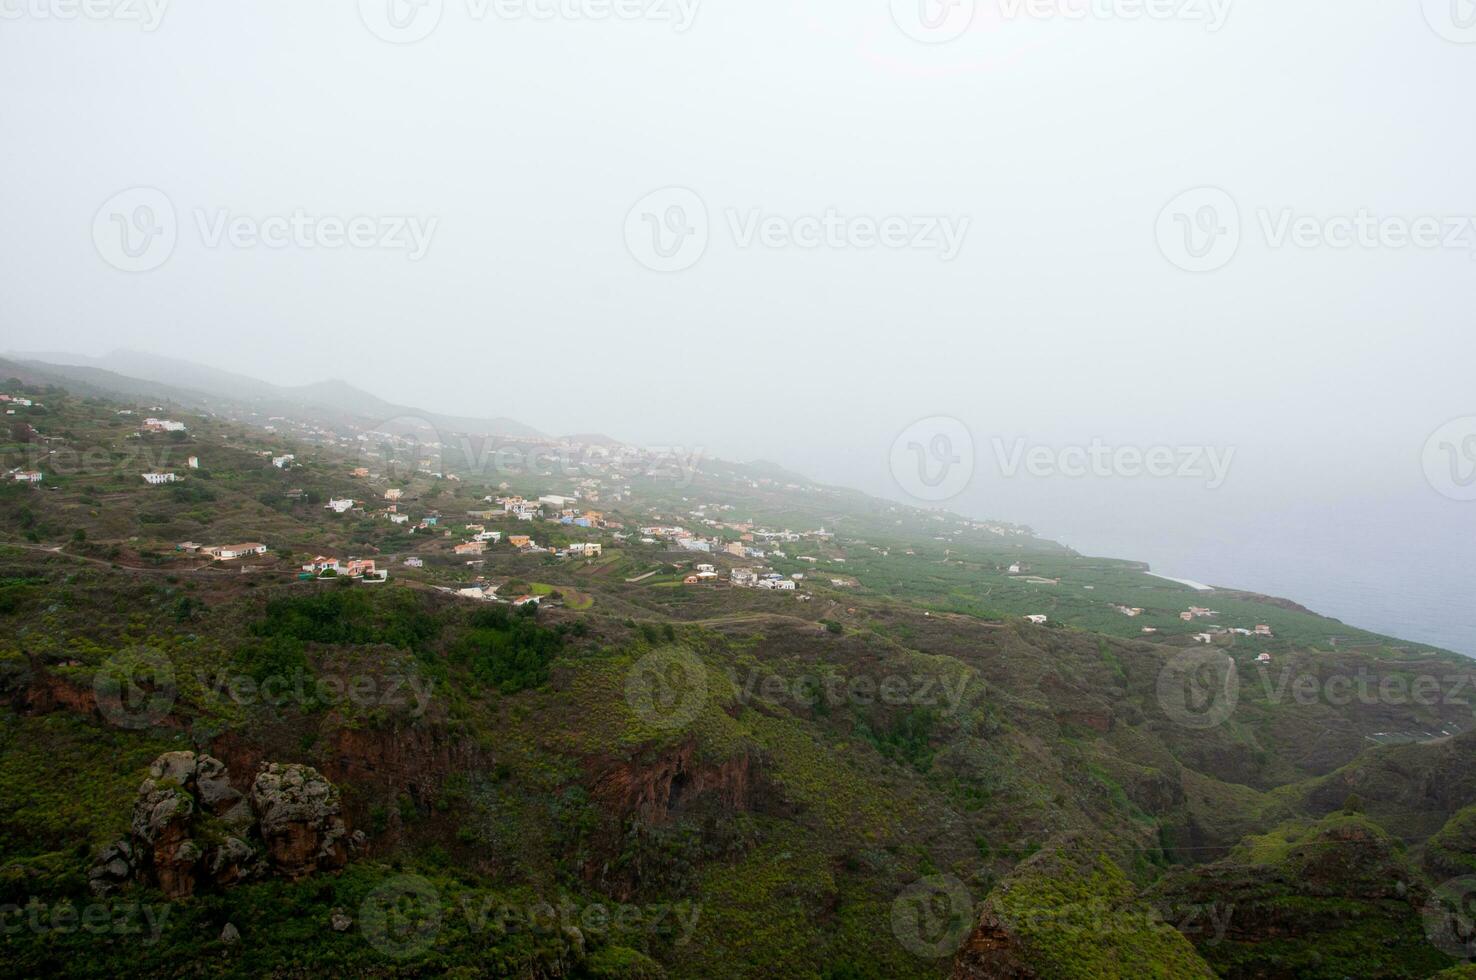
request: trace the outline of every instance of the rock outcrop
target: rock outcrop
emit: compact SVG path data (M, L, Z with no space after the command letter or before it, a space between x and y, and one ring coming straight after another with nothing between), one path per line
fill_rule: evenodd
M225 887L268 874L294 879L343 867L352 852L364 844L363 834L349 834L342 817L338 790L315 770L304 765L263 764L247 794L233 787L226 765L211 756L183 751L162 754L154 761L136 796L128 837L104 849L89 875L91 887L97 894L107 894L134 878L156 884L170 898L189 896L202 887Z

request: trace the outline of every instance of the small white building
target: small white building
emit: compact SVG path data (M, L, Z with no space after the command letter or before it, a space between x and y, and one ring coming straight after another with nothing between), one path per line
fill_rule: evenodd
M43 474L39 471L28 471L18 470L13 473L14 481L19 482L38 483L43 481Z
M218 560L233 560L245 557L264 554L267 550L267 545L257 542L218 546L202 549L204 554Z
M325 507L325 509L330 509L341 515L354 507L354 500L345 498L346 499L331 499Z
M419 568L424 567L424 560L418 557L410 557L405 559L403 563L406 567Z
M170 473L153 472L141 474L143 478L149 485L159 485L177 482L178 478L176 474Z
M1027 615L1025 618L1034 625L1045 625L1049 618L1045 615L1036 614L1034 615Z
M292 463L295 459L295 455L291 454L272 457L272 465L280 469L284 469Z

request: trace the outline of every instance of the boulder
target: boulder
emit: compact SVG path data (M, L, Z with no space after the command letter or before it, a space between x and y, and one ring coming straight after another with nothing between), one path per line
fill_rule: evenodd
M270 864L277 874L292 879L300 878L320 870L333 870L343 867L349 856L349 835L342 817L338 790L315 770L305 765L266 763L261 768L251 788L250 797Z
M178 751L161 754L151 765L135 799L128 837L102 850L89 874L89 885L96 895L107 895L134 878L156 884L170 899L193 895L199 886L224 887L273 872L293 880L319 871L338 869L368 842L361 832L349 833L343 820L338 790L310 766L263 764L248 795L232 787L226 765L209 755Z

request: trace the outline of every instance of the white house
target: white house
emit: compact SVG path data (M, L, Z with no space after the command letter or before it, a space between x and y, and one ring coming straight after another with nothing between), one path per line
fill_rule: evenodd
M405 559L403 564L408 567L420 568L424 566L424 562L423 559L416 557L410 557Z
M43 474L39 471L22 471L18 470L13 473L13 479L18 482L40 483L43 479Z
M186 431L186 426L182 423L170 420L166 420L150 417L143 420L143 428L149 431L156 432L165 432Z
M1035 614L1037 615L1027 615L1025 618L1034 625L1043 625L1047 623L1048 617L1044 615Z
M734 586L747 588L755 586L758 580L757 572L751 568L734 568L730 575L730 581Z
M295 455L290 454L279 456L272 457L272 465L280 469L284 469L295 460Z
M217 560L232 560L244 557L264 554L267 550L267 545L257 542L218 546L202 549L204 553Z
M403 495L403 490L396 488L392 488L385 491L384 495L384 499L388 501L397 501L401 499Z
M581 555L588 558L599 557L602 552L602 545L598 543L575 543L570 545L569 550L572 554Z
M178 478L175 473L163 473L155 472L142 474L143 479L150 485L158 485L177 482Z
M390 513L385 516L394 524L401 525L408 523L409 519L409 515L396 513Z
M188 456L187 463L188 468L195 469L199 469L199 458L196 456Z
M576 502L577 498L553 494L547 494L539 497L537 502L540 507L546 506L557 510L561 510L571 506Z
M337 514L342 514L354 507L354 500L345 498L346 499L331 499L324 508L334 510Z

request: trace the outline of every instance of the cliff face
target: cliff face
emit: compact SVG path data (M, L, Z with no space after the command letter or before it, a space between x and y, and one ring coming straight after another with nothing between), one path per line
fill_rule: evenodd
M1431 893L1406 858L1400 843L1370 821L1356 815L1340 814L1315 823L1302 822L1286 825L1263 837L1248 838L1230 857L1207 866L1174 872L1150 889L1149 899L1163 908L1216 907L1216 930L1193 930L1189 936L1222 977L1239 978L1286 976L1338 979L1346 976L1423 978L1453 962L1430 941L1424 916L1434 907Z
M1073 980L1080 977L1177 979L1214 977L1213 971L1160 912L1139 897L1136 889L1118 867L1079 836L1057 838L1037 855L1021 863L990 893L973 930L954 959L953 980Z
M659 826L668 822L685 804L702 797L711 798L726 813L751 811L754 805L756 768L752 757L746 752L719 763L697 762L695 742L686 742L648 760L632 759L623 760L591 759L586 762L593 784L592 796L616 814L637 819L648 826Z

